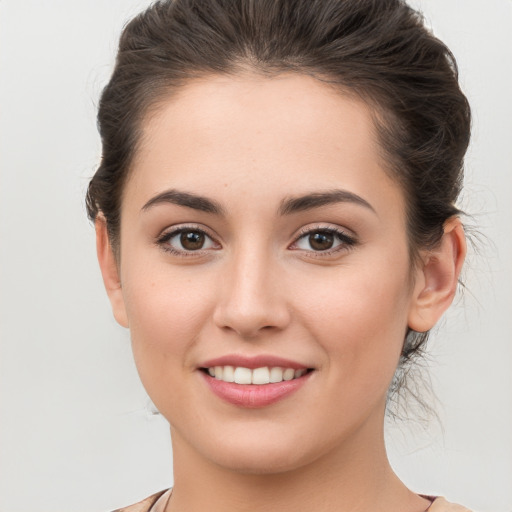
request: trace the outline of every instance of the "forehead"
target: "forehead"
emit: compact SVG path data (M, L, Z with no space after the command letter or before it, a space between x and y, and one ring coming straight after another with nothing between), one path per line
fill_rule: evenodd
M389 189L395 202L402 203L401 190L387 175L381 158L371 110L363 101L340 92L312 77L292 74L268 78L253 74L237 76L211 76L190 82L161 102L144 121L141 143L134 160L125 198L129 198L134 189L143 201L167 188L182 188L208 196L221 185L228 189L238 189L238 196L256 197L259 192L265 193L266 197L299 194L315 189L346 188L357 194L378 197L384 188Z

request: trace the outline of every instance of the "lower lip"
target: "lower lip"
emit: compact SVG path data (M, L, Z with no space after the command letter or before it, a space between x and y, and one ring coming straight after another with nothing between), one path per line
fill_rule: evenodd
M309 372L302 376L288 381L259 385L244 385L226 382L216 379L205 373L201 372L205 381L213 393L223 400L236 406L248 408L255 408L264 407L272 404L284 399L297 391L308 379L312 372Z

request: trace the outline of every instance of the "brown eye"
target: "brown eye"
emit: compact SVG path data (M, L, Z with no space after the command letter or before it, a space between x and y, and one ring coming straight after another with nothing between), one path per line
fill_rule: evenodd
M183 231L180 235L180 242L183 248L190 251L198 250L203 248L205 241L205 237L204 233L197 231Z
M221 248L219 244L214 241L209 235L200 229L186 228L180 228L163 234L156 242L165 250L174 254L186 256L185 255L195 252L201 253L206 250L217 250Z
M327 250L332 248L334 244L334 234L329 232L314 232L309 235L309 243L310 247L314 250L319 251Z
M329 254L343 250L347 250L357 244L356 239L338 228L316 228L308 231L298 238L290 248L298 250L321 254L322 253Z

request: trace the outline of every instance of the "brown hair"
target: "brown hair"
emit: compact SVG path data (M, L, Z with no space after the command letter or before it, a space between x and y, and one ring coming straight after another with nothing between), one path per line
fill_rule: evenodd
M121 36L114 72L101 97L98 118L103 150L101 163L90 183L86 199L88 215L93 221L100 211L106 220L109 236L115 251L119 246L120 207L124 185L141 135L141 124L150 109L193 78L210 74L234 74L246 69L270 76L285 72L308 74L357 95L372 106L381 147L390 172L403 188L407 205L408 232L412 256L420 249L435 246L441 238L445 221L460 211L454 206L462 185L464 156L470 137L470 109L466 98L459 88L456 62L450 50L424 27L422 16L401 0L164 0L155 3L127 24ZM412 356L420 352L429 334L409 331L406 336L400 367L404 369Z

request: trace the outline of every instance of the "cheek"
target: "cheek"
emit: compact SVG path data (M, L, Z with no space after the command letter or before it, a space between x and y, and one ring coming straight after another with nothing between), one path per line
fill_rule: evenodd
M135 364L142 383L158 410L167 418L176 418L176 412L192 414L186 400L187 394L182 392L188 377L195 369L192 364L192 355L201 330L211 315L211 306L214 302L213 286L209 286L201 280L192 284L190 279L182 273L175 273L167 266L163 270L146 268L145 272L134 273L127 282L131 283L124 292Z
M367 385L378 386L384 391L387 387L396 369L407 327L407 315L409 299L408 289L404 286L407 275L402 276L389 272L359 272L354 269L343 269L339 279L324 281L322 287L315 287L313 282L298 293L307 298L303 303L302 309L307 328L314 336L326 354L325 360L330 372L335 378L351 382L351 389L364 389Z
M189 351L198 338L200 330L210 316L215 300L215 288L206 275L191 277L187 271L177 271L170 266L156 264L152 266L132 266L126 276L126 282L129 283L123 291L125 300L135 359L142 377L145 370L165 375L165 369L176 365L187 366Z

